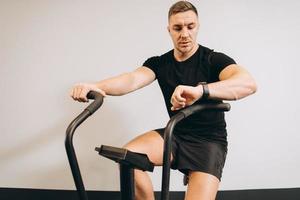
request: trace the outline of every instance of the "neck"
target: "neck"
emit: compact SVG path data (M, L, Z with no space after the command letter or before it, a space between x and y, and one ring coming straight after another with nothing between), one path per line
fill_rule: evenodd
M174 56L177 61L184 61L191 57L194 53L198 50L199 46L198 44L195 44L191 50L187 52L182 52L175 48L174 51Z

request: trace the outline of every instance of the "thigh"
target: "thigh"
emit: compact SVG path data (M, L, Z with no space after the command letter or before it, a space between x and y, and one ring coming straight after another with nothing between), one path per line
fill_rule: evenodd
M220 182L218 178L210 174L202 172L194 171L190 171L189 176L189 181L187 190L185 198L185 200L215 200L219 185Z
M125 148L131 151L136 152L147 154L150 160L157 166L161 166L163 161L163 149L164 141L162 137L160 136L158 132L154 131L149 131L135 138L126 144L124 147Z
M194 142L187 141L178 137L177 136L176 141L178 145L177 150L175 157L175 161L173 167L177 169L187 175L188 175L189 171L197 171L206 173L216 176L220 181L222 173L226 158L227 146L222 145L217 143L208 141L200 138L195 140Z

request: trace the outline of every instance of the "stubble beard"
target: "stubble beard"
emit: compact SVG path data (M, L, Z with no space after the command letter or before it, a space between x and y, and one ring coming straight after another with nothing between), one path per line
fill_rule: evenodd
M191 53L194 49L196 45L193 41L192 43L185 47L181 47L179 43L177 47L176 48L176 49L181 56L185 56L190 54L188 53Z

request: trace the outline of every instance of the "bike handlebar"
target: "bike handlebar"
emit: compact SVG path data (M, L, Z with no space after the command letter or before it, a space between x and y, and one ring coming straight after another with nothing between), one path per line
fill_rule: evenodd
M80 200L88 200L87 194L84 186L80 171L73 144L73 136L75 131L77 127L96 111L100 108L103 102L103 96L99 93L94 91L90 91L87 95L88 100L89 99L94 99L94 100L89 106L85 108L83 112L78 115L70 124L68 127L66 132L65 145L66 150L72 173L74 179L75 185L80 197Z
M88 100L89 99L93 99L94 101L85 109L88 110L91 114L91 115L97 110L100 108L103 103L103 98L104 98L102 94L99 93L94 91L90 91L87 95Z
M162 175L161 196L161 200L169 200L169 191L170 173L170 169L171 165L170 161L171 157L171 148L173 132L175 125L182 120L195 113L198 112L206 110L217 111L229 111L230 109L230 104L226 103L220 103L216 104L201 104L193 105L184 109L180 111L170 119L165 129L164 136L164 145L163 164Z
M168 200L169 198L170 167L171 147L171 143L173 134L173 130L176 124L180 121L197 112L206 110L223 111L230 111L230 104L226 103L220 103L218 104L200 104L191 106L180 111L170 119L166 127L164 135L164 147L163 164L162 185L161 196L161 200ZM83 112L76 117L70 124L67 129L66 134L65 142L65 146L71 169L75 184L81 200L88 200L87 194L84 186L79 167L74 148L73 143L73 136L75 131L77 127L96 111L100 108L103 102L103 97L99 92L92 91L87 94L87 99L95 99L89 106L85 108Z

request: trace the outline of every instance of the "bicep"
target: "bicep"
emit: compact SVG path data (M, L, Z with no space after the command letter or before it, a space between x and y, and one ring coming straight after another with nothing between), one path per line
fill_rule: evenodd
M220 81L225 80L236 77L247 76L249 76L249 73L242 67L236 64L232 64L230 65L229 65L222 70L219 75L219 79Z
M148 85L154 81L156 77L154 72L150 69L147 67L141 66L143 67L139 67L131 73L134 81L135 89L138 89L144 87Z
M234 95L235 93L234 98L235 100L243 98L247 96L256 92L257 88L255 81L247 70L242 67L235 64L233 64L228 66L222 70L219 76L219 78L223 85L224 86L228 88L232 88L228 91L231 91ZM233 99L230 97L228 97L228 99Z

